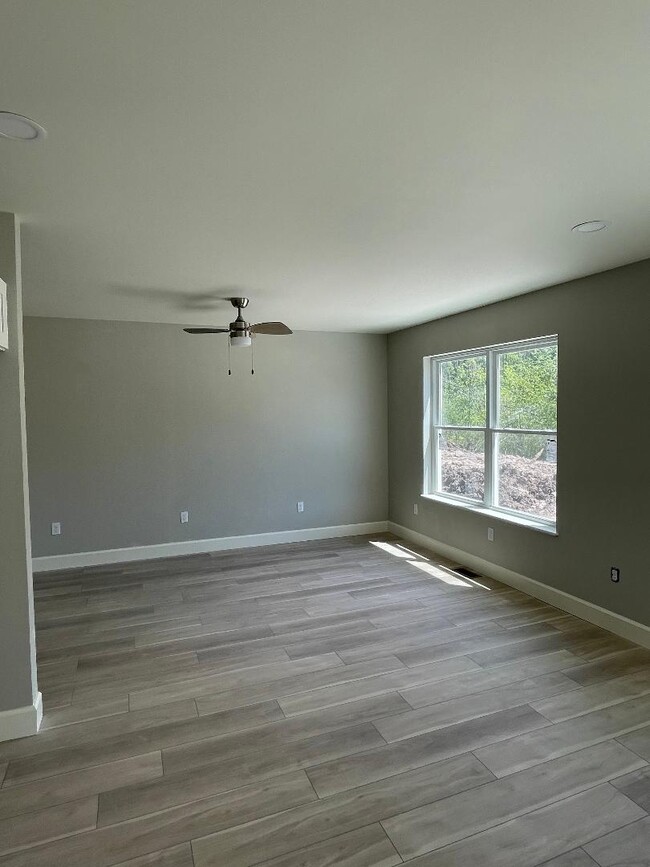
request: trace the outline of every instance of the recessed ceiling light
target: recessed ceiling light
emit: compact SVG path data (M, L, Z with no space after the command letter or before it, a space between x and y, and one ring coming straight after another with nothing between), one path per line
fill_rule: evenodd
M572 227L572 232L587 233L591 233L600 231L608 227L608 222L596 220L594 221L589 221L578 224Z
M0 111L0 137L16 140L25 141L33 141L45 139L46 134L46 130L36 122L26 117L10 112L4 111Z

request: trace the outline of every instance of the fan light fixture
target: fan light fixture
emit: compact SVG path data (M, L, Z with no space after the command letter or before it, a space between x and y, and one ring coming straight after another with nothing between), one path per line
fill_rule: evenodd
M0 111L0 137L21 141L32 141L43 140L46 136L46 130L40 125L31 119L21 115L6 111Z
M587 233L592 233L604 230L608 227L607 221L595 220L593 221L587 221L576 225L572 227L572 232Z
M251 346L252 342L252 339L250 335L234 335L229 337L231 347L242 347Z

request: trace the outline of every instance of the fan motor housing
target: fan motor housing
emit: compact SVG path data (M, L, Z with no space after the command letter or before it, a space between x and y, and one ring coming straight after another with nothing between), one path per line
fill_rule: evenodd
M230 330L231 336L248 336L250 333L250 328L248 324L239 316L234 322L230 323Z

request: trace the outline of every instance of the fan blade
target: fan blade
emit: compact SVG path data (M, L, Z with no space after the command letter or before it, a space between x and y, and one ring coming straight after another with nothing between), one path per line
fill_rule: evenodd
M291 329L283 323L279 322L265 322L253 325L250 329L252 333L272 335L287 335L293 333Z
M224 333L228 333L230 329L228 328L184 328L184 332L191 334L205 334Z

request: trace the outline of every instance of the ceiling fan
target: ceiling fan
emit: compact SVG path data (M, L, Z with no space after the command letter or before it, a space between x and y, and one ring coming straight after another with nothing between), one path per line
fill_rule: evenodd
M193 335L227 333L229 337L228 350L232 347L252 346L252 336L257 334L276 335L289 335L293 333L291 329L282 322L264 322L251 325L245 321L241 311L249 305L249 299L245 297L232 297L228 299L238 312L237 318L226 327L207 327L185 328L185 332ZM230 362L228 374L231 375ZM253 366L250 373L254 373Z

